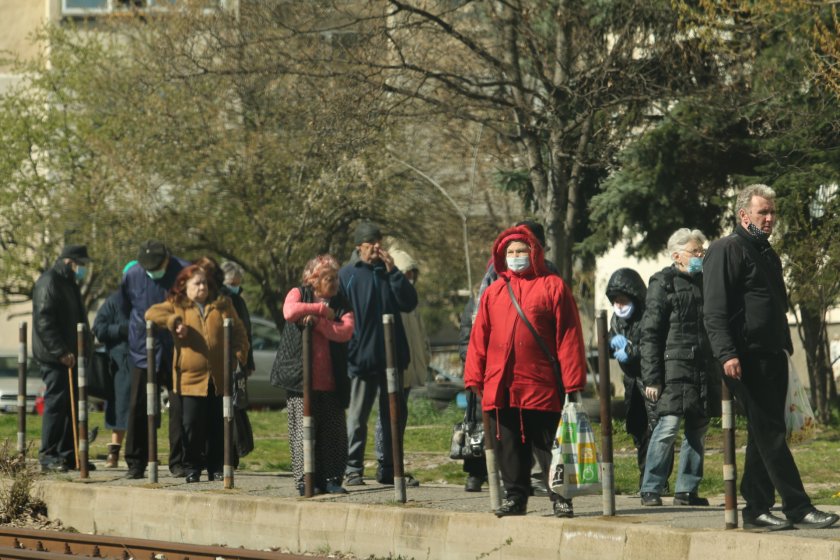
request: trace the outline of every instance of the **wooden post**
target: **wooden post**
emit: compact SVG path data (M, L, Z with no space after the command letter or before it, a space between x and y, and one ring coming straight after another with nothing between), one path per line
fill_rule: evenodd
M722 379L721 384L723 447L723 474L725 498L724 515L725 529L738 529L736 477L737 471L735 453L735 421L732 397L726 384Z
M613 451L612 426L609 359L609 345L607 337L607 314L606 310L599 310L597 321L599 368L600 407L602 448L601 457L602 493L603 514L607 516L615 516L615 495Z
M484 447L485 459L488 476L488 481L491 511L497 511L501 506L501 484L499 474L499 469L495 454L494 444L490 419L490 413L482 411L482 416L484 431ZM478 405L481 406L480 400Z
M77 461L79 466L80 478L85 479L89 478L88 465L88 430L87 407L86 368L87 363L86 354L86 331L84 323L77 323L77 339L78 353L77 360L78 382L78 450ZM72 374L71 376L71 388L72 386Z
M146 386L147 408L148 450L149 467L148 479L149 483L158 483L157 433L157 412L158 394L156 380L156 354L155 349L154 326L153 321L146 321L146 328L147 381Z
M314 420L311 409L312 359L311 338L312 328L311 324L306 324L302 332L302 375L303 405L302 424L304 471L304 497L311 498L314 494L315 455L314 448L315 443ZM289 324L285 328L297 328L294 324Z
M232 319L226 318L223 323L224 335L223 402L224 452L224 464L223 469L224 489L234 489L234 478L233 455L234 451L233 438L232 375L232 362L233 358L232 347Z
M18 379L18 393L17 397L18 415L17 450L21 457L25 457L26 449L26 416L27 412L26 408L27 402L27 323L24 321L19 323Z
M389 399L391 434L393 460L395 497L396 501L406 503L406 488L403 470L403 463L402 442L400 426L400 396L401 392L400 377L396 364L396 345L394 324L394 316L390 314L384 314L383 321L386 356L386 374Z

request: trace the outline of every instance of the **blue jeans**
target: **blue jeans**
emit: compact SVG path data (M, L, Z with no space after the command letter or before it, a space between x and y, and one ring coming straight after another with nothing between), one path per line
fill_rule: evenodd
M681 416L673 415L661 415L650 439L646 460L646 466L641 491L661 494L667 482L669 471L671 450L680 426ZM685 418L684 436L679 456L675 493L696 493L703 475L705 433L708 428L708 418L694 418Z

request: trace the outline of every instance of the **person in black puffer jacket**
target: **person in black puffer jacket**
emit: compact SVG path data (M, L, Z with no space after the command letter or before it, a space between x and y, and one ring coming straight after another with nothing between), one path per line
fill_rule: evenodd
M700 231L683 228L673 233L668 242L668 249L674 264L651 276L646 299L646 311L642 326L641 368L647 397L654 401L659 419L650 439L641 494L642 506L662 505L661 494L667 479L668 455L683 419L685 423L674 498L674 505L708 505L708 500L698 497L697 491L703 475L704 443L709 421L709 374L712 364L708 341L703 324L702 264L706 239Z
M641 377L641 354L642 322L644 315L647 289L643 280L637 271L629 268L620 268L612 274L607 285L606 294L613 307L613 313L610 324L609 338L611 355L617 360L623 373L625 410L625 425L627 433L632 436L637 452L637 462L640 474L639 483L641 487L650 436L657 422L654 402L646 398L644 384ZM670 452L668 477L671 473L673 462L673 445Z

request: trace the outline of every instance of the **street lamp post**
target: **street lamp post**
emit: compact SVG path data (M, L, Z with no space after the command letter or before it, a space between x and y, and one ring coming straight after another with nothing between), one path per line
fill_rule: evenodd
M468 290L471 296L473 288L469 251L468 238L467 217L461 210L449 194L438 182L422 171L410 164L398 158L391 151L390 153L392 158L397 162L412 170L430 183L439 190L450 203L462 221L462 229L466 269L467 274Z

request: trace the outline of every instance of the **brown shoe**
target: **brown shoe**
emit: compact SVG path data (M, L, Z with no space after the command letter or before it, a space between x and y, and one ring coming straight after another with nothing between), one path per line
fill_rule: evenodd
M105 466L109 468L114 468L118 467L119 459L119 453L121 448L120 444L107 444L108 454L106 460Z

